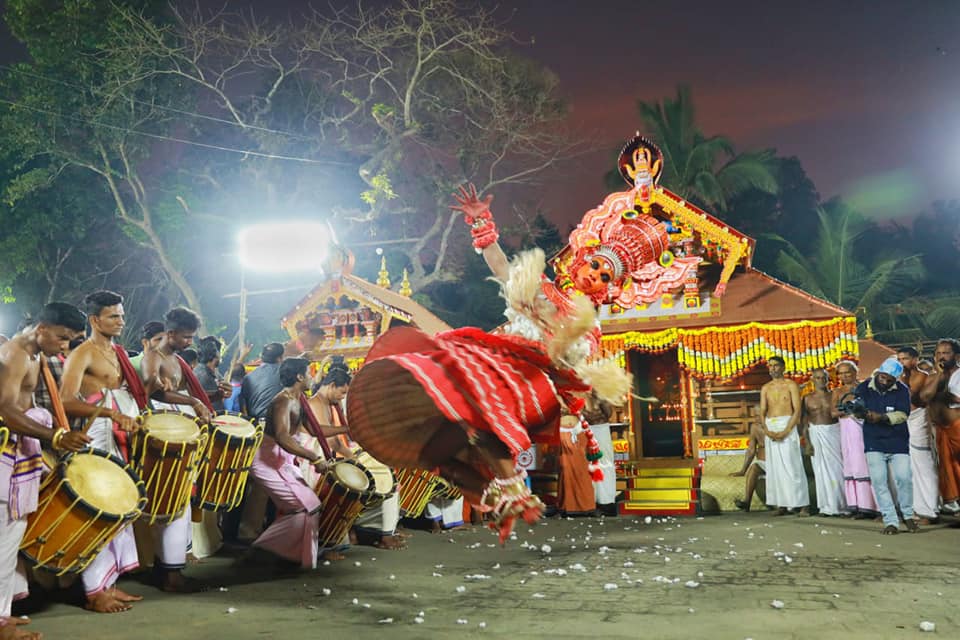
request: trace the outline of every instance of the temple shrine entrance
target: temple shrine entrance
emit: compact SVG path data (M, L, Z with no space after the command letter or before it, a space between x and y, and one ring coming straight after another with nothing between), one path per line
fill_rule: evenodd
M643 458L681 458L684 454L681 378L676 349L672 349L661 353L649 353L636 350L629 351L629 366L634 378L633 391L636 397L656 397L659 402L651 402L632 398L633 429L635 434L637 456Z

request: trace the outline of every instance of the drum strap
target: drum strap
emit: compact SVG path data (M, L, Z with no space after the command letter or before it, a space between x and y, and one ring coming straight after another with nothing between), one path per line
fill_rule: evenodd
M306 395L300 394L300 401L302 420L308 433L316 438L320 444L326 461L334 459L333 453L323 433L319 423L308 402Z
M59 393L58 386L54 378L46 357L40 357L41 370L44 382L51 400L52 411L55 427L64 430L69 430L69 423L65 413Z

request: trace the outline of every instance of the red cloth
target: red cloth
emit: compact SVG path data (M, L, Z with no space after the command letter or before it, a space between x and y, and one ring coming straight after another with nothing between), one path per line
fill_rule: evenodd
M309 434L317 439L321 446L324 456L326 460L331 460L335 457L324 435L323 435L321 427L317 419L310 406L306 395L300 394L300 403L302 420L306 429Z
M139 409L144 412L148 407L147 395L139 376L122 345L114 344L113 346L117 356L122 376L129 392L137 404ZM120 429L114 421L112 429L116 444L124 460L129 460L129 433Z
M571 394L591 389L571 370L558 368L550 360L541 344L510 335L494 335L475 328L463 328L439 334L432 338L412 327L392 328L374 344L367 356L366 363L386 358L407 370L417 380L436 407L448 420L466 427L491 432L506 445L514 456L531 446L531 442L557 443L560 412L558 394L572 411L578 411L583 403ZM357 438L356 424L351 423L351 430ZM394 402L389 397L383 402Z
M193 397L202 401L212 415L215 411L211 402L198 379L185 360L178 355L176 357L183 377L186 382L188 392Z

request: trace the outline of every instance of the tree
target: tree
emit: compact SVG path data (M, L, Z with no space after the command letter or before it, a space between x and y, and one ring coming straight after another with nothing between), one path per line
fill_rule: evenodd
M661 183L679 195L719 214L727 212L729 198L750 189L755 189L772 194L777 192L776 165L772 150L737 154L730 140L722 136L706 137L696 124L694 107L689 87L680 85L675 99L666 98L661 102L638 101L638 110L646 132L663 151L664 161Z
M820 225L816 240L816 250L812 255L804 254L785 238L770 234L764 240L778 243L781 248L776 263L776 275L816 296L850 310L863 311L875 329L903 330L903 321L898 328L895 316L896 307L906 298L915 292L925 276L920 256L916 254L885 255L876 257L870 264L862 262L856 258L856 244L870 225L863 217L839 201L835 200L816 210Z
M60 3L35 0L10 0L5 17L13 34L26 46L33 62L16 66L2 81L6 95L13 96L0 114L1 146L7 154L19 156L17 180L22 196L27 196L31 185L39 189L45 182L30 178L36 174L55 178L71 167L85 170L97 178L110 196L117 224L154 258L173 287L193 309L202 309L198 296L171 254L168 240L163 237L163 227L169 228L182 213L165 204L175 200L175 194L160 195L155 185L164 179L160 172L149 175L144 171L157 140L170 137L176 111L191 107L190 98L175 81L145 83L130 71L129 57L104 45L122 34L124 12L142 12L142 16L156 16L156 2L131 0L121 3L105 3L89 0Z
M509 34L487 9L462 10L451 0L406 0L383 7L357 4L355 8L315 12L293 23L273 26L246 16L173 12L173 25L167 29L128 11L123 37L112 46L121 52L138 51L139 80L172 76L196 89L202 102L213 100L223 112L218 115L238 126L237 138L265 153L302 157L310 162L295 166L253 157L242 169L260 174L248 184L273 183L269 192L288 202L296 194L317 194L310 184L321 170L335 174L351 166L357 186L351 197L327 205L342 236L364 243L392 243L406 254L415 291L437 281L454 280L465 264L458 251L450 251L454 234L467 234L448 207L454 186L471 179L483 191L514 184L531 185L538 175L585 146L565 135L559 126L565 110L556 95L557 79L551 72L508 51ZM212 183L225 184L215 166L213 174L198 172ZM277 189L281 170L288 188ZM354 186L340 178L339 191Z

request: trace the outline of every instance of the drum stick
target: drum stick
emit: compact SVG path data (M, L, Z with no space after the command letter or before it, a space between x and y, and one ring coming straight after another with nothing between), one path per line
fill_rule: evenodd
M96 406L96 410L93 415L89 417L87 421L81 429L82 433L86 434L92 423L103 413L104 405L107 397L105 393L99 401Z

